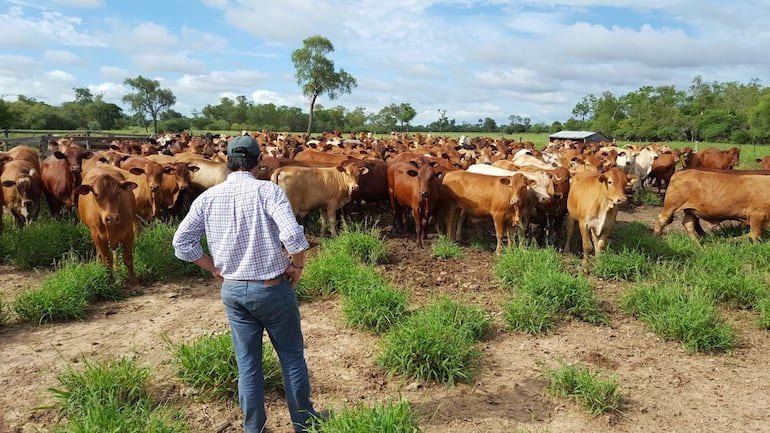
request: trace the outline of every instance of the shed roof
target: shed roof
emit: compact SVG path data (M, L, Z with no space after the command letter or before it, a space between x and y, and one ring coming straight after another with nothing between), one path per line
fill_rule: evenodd
M600 132L596 131L580 131L564 130L557 133L553 134L548 137L551 139L569 139L573 140L596 141L610 141L610 139Z

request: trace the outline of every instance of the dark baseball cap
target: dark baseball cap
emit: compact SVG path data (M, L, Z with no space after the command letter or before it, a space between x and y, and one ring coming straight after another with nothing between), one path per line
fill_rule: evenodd
M227 147L227 155L232 157L245 158L258 158L261 152L259 145L250 135L241 135L230 140Z

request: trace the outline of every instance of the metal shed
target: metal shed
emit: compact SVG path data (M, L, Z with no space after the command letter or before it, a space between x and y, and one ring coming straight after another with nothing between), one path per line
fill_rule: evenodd
M600 141L608 142L613 141L600 132L588 131L576 131L564 130L557 133L550 135L549 138L551 141L556 139L567 140L567 139L575 141L586 142L602 142Z

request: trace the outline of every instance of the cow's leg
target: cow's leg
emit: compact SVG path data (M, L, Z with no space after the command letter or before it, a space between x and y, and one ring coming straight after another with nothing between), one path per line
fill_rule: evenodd
M505 223L503 215L494 215L493 218L497 243L495 252L498 256L502 254L502 238L504 230L504 223Z
M133 238L122 242L123 250L123 262L127 269L128 275L128 285L132 287L140 286L134 269L133 250ZM115 251L117 252L117 248Z
M673 221L674 208L668 208L664 206L663 210L661 211L656 220L654 231L654 236L661 236L663 229Z
M700 240L698 234L698 229L703 230L700 227L697 217L691 213L685 212L682 220L682 224L689 235L694 241L700 245Z
M420 211L420 206L412 206L412 213L414 221L416 236L416 240L418 247L423 248L422 240L423 242L423 233L422 229L423 225L423 220L422 215Z
M335 206L331 206L326 208L327 217L327 221L331 237L333 238L337 237L336 216L336 211Z
M580 223L579 225L579 229L581 236L583 255L581 266L584 272L588 271L587 270L588 260L590 254L592 250L592 234L586 224Z
M571 246L570 246L574 233L575 226L578 222L568 215L567 217L566 238L565 245L563 251L564 255L569 255Z

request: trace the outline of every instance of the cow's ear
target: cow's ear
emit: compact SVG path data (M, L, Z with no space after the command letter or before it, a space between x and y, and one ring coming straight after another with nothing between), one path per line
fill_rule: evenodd
M94 154L93 152L87 151L88 152L83 152L81 155L82 159L90 159Z
M411 170L407 170L406 173L408 175L411 177L416 177L418 176L418 172L415 170L409 169Z
M93 190L90 185L81 184L73 189L73 194L86 195L92 192L93 192Z
M53 154L57 159L66 159L66 155L60 151L56 150Z
M368 173L369 171L370 170L366 167L363 167L359 168L360 175L364 175Z
M342 172L346 171L345 170L345 169L342 165L338 165L335 167L337 171Z
M201 168L198 166L188 166L188 170L191 172L196 172Z
M2 184L3 187L12 187L16 184L15 181L11 180L5 180L7 181L3 181Z
M499 182L503 185L507 186L511 183L509 178L505 177L500 177L499 180Z
M166 174L171 174L176 172L176 171L175 167L168 165L167 165L163 167L163 173Z
M120 187L124 190L131 191L138 187L138 184L134 182L130 181L125 181L123 182L122 182Z
M606 175L603 174L598 177L599 184L600 183L606 183L608 179L606 176Z
M537 180L533 179L528 179L527 182L529 187L535 187L537 184Z
M140 167L133 167L128 170L131 174L138 175L145 174L145 170Z

